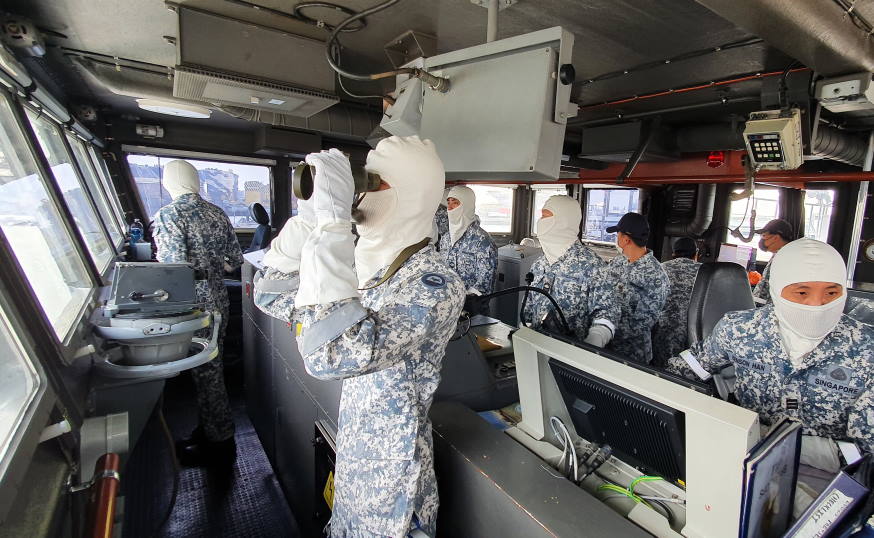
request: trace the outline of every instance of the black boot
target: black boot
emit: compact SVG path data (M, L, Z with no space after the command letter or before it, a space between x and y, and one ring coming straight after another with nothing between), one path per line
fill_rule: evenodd
M202 428L198 425L192 432L188 438L175 441L175 448L178 457L180 457L187 447L207 441Z
M188 467L198 467L231 468L236 458L236 445L233 437L224 441L214 442L205 440L193 445L188 446L178 453L179 460L182 465Z

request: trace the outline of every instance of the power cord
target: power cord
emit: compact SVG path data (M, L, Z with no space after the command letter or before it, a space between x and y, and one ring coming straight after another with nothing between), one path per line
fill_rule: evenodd
M157 537L162 529L166 526L174 510L177 500L179 488L181 470L179 465L175 447L175 443L163 413L164 394L162 393L157 404L156 409L163 433L167 442L172 459L174 471L173 487L170 501L166 512L163 518L151 535L153 537Z
M541 288L530 286L520 286L508 288L484 295L467 295L465 301L464 310L471 314L483 314L487 312L489 301L494 298L512 293L529 292L534 292L542 294L548 298L558 316L562 330L567 337L573 334L568 324L564 314L556 300L545 290Z

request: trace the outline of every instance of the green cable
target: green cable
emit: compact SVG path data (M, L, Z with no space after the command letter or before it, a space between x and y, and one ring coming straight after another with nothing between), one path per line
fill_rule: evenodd
M633 480L627 490L632 494L634 494L635 488L639 483L644 482L659 481L663 481L664 479L660 477L656 476L647 476L643 475Z
M607 490L616 492L621 494L635 501L635 503L642 504L651 508L648 502L647 502L631 492L627 489L613 484L602 484L596 489L601 490Z

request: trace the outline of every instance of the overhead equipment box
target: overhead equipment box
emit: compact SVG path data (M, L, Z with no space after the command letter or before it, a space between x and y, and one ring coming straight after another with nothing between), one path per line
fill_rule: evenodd
M179 22L178 58L175 70L173 96L205 102L218 106L231 106L287 114L300 117L309 117L340 101L334 92L335 76L325 59L325 43L215 14L178 6Z
M408 66L422 67L431 74L449 79L451 87L445 94L432 90L417 79L400 78L397 90L397 102L385 112L381 125L389 133L400 136L417 134L434 142L445 167L447 180L551 181L559 177L562 149L567 119L576 115L577 106L569 103L575 73L571 61L573 35L559 27L539 31L419 60Z

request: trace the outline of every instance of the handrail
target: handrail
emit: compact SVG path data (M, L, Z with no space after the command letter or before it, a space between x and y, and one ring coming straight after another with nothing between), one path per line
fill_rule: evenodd
M113 529L116 507L116 499L120 484L120 459L118 454L108 453L100 457L96 463L89 491L88 522L83 536L94 538L111 538L113 534Z

